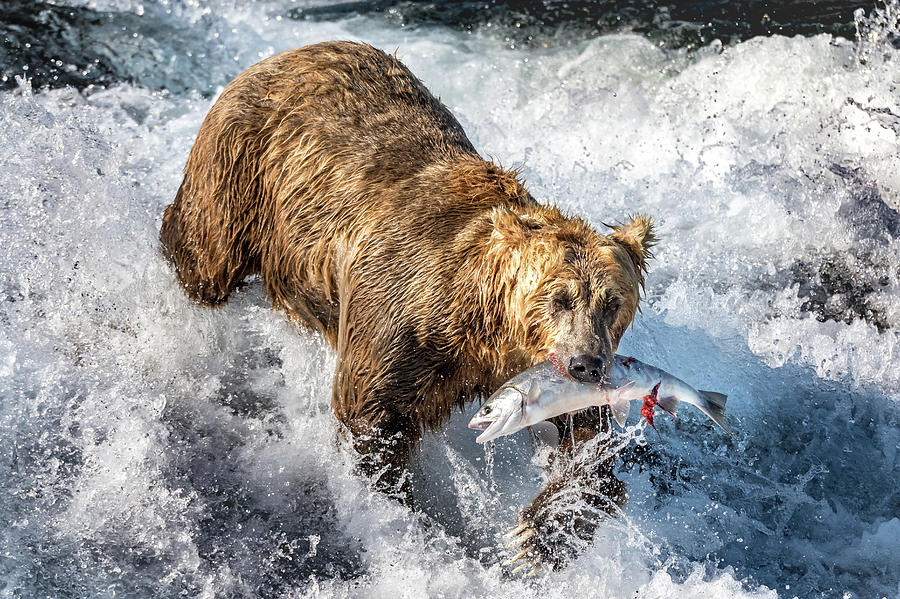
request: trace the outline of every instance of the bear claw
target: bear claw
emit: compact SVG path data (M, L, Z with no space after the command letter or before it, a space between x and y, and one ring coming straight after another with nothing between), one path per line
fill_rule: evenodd
M508 567L514 564L523 558L526 558L530 553L526 550L522 550L517 555L502 564L506 567ZM528 564L527 560L522 566L524 566Z
M509 573L513 575L520 575L524 573L524 577L532 577L538 575L542 570L541 558L534 550L533 544L536 533L530 521L524 521L506 535L512 539L505 547L510 550L519 551L514 557L502 563L505 568L515 566Z
M535 530L526 528L519 534L510 541L505 547L508 549L517 549L535 534Z
M521 533L529 528L529 524L526 522L522 522L524 523L519 524L516 528L506 534L505 536L510 537L515 537Z

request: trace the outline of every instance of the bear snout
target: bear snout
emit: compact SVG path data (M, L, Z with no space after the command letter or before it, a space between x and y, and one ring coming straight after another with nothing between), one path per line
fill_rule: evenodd
M567 369L568 374L577 380L583 382L596 383L602 381L606 375L608 363L604 357L595 355L585 354L581 354L572 357L569 362Z

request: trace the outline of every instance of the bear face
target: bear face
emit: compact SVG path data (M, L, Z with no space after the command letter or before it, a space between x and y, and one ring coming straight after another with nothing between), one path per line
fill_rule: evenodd
M512 326L521 330L526 352L542 359L552 355L572 377L585 382L600 382L608 372L620 340L637 312L646 266L654 239L651 220L640 215L617 227L607 236L599 235L581 220L564 217L555 207L524 214L505 211L494 216L494 231L501 245L509 253L508 258L515 275L509 294L508 313L513 320Z

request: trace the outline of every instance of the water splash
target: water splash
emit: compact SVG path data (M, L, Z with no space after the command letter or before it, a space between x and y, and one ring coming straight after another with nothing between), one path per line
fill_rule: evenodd
M876 0L876 5L867 15L865 10L861 8L854 11L854 23L856 31L857 51L861 63L867 63L876 57L885 60L891 56L890 48L900 46L900 3L896 0Z

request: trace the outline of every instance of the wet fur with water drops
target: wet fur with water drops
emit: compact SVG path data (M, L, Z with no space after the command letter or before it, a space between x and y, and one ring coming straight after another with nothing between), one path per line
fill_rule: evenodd
M397 58L367 45L334 41L278 54L246 70L226 87L201 126L174 203L165 210L160 239L188 295L205 304L221 304L246 277L259 273L270 301L296 321L321 333L337 353L332 406L361 456L361 468L381 489L405 492L405 467L421 433L445 423L454 408L489 394L512 375L555 354L578 380L596 380L608 370L619 340L636 313L653 234L649 217L636 216L602 236L582 220L535 201L517 174L480 157L453 116ZM576 460L574 467L561 469L521 515L518 535L526 557L534 563L561 564L591 537L599 516L625 501L624 485L613 476L611 457L600 459L603 443L584 444L602 430L599 412L593 410L561 423L560 460Z

